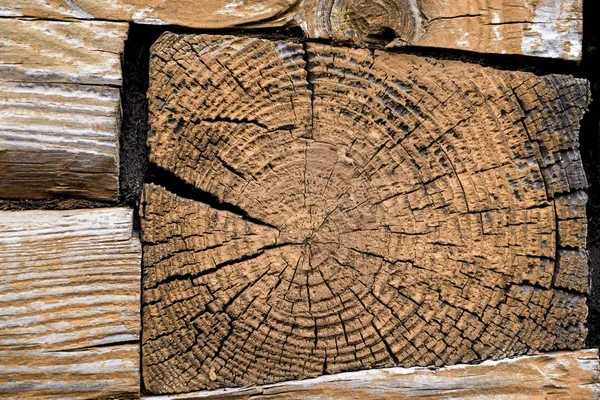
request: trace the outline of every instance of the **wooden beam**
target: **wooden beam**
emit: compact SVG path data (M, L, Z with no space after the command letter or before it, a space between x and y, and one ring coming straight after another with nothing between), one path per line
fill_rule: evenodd
M225 389L167 396L143 397L148 400L252 399L256 400L301 399L322 400L337 399L384 400L388 399L401 400L436 399L511 399L532 400L536 399L573 400L594 400L598 389L598 350L580 350L582 351L552 353L536 356L528 356L498 361L488 361L478 365L460 365L438 369L416 368L394 368L344 373L299 381L294 381L256 387Z
M141 197L144 252L142 363L145 387L155 394L262 384L377 367L443 366L584 346L588 273L585 251L585 177L578 147L579 123L590 100L588 82L564 75L537 76L531 73L498 70L474 64L379 51L245 37L166 33L152 47L149 95L149 160L158 167Z
M350 39L356 42L379 41L390 47L399 47L408 45L466 50L483 53L520 54L540 57L579 60L582 54L583 19L583 0L568 0L564 1L496 0L473 1L469 0L442 1L436 0L413 1L395 0L380 2L364 2L320 0L304 0L300 20L304 21L308 37L344 40Z
M0 81L33 83L75 83L89 85L108 85L118 87L122 85L121 66L121 58L128 29L128 24L124 23L97 21L50 21L13 18L1 18L0 23L0 39L4 45L0 49Z
M137 396L139 389L139 336L140 266L141 252L139 239L132 235L132 211L124 208L64 211L0 211L0 398L81 398L119 396Z
M104 19L163 25L163 24L215 29L249 25L266 21L273 21L272 26L281 25L292 17L291 12L298 0L249 0L242 2L223 0L204 0L198 1L178 0L66 0L0 0L0 16L15 17L36 17L58 19Z
M99 200L116 200L118 196L118 155L120 120L121 57L128 28L126 23L89 22L39 21L2 18L0 22L0 40L4 43L0 48L0 197L7 198L39 199L61 196L68 196Z
M118 143L120 112L120 97L119 88L69 84L50 84L0 81L0 192L4 198L38 199L59 196L68 196L101 200L116 200L118 192Z
M582 0L546 1L515 0L451 1L425 0L421 1L389 0L384 1L280 0L259 1L209 0L194 2L182 0L101 0L0 0L0 15L51 18L66 18L130 20L138 23L179 25L200 28L216 28L239 27L244 28L298 26L311 38L330 39L360 43L374 42L392 47L409 45L460 49L484 53L519 54L551 58L579 60L582 53Z
M7 399L118 399L139 399L139 344L124 344L105 348L44 352L33 350L8 351L0 349L0 397Z

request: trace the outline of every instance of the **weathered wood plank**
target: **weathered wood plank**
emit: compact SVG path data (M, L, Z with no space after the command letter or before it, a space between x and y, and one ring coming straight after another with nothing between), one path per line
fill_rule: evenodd
M98 86L62 84L0 82L0 197L31 199L64 196L81 197L102 200L115 200L118 192L118 155L120 108L120 94L118 88Z
M440 366L564 349L584 347L588 269L585 263L585 179L578 149L578 125L590 100L588 82L568 76L504 71L472 64L360 49L244 37L164 34L153 47L149 94L149 159L158 166L153 183L145 186L141 207L144 251L142 363L145 386L154 394L272 383L360 369L399 366Z
M116 200L118 196L118 157L120 114L121 57L127 32L127 23L91 22L37 21L13 19L0 19L0 99L0 198L39 199L60 196L80 197L96 200Z
M274 20L273 25L280 25L291 17L291 11L295 6L298 0L250 0L240 1L218 0L202 0L198 1L180 0L49 0L0 0L0 16L17 17L21 16L63 19L93 19L130 20L137 23L156 24L172 24L200 28L223 28Z
M344 373L299 381L294 381L271 385L233 389L223 389L168 396L143 397L148 400L243 399L261 400L294 399L328 400L333 399L354 399L369 400L382 399L406 400L429 399L532 400L536 399L575 400L597 399L599 364L597 350L580 350L582 351L552 353L536 356L528 356L498 361L488 361L478 365L460 365L438 369L416 368L394 368Z
M577 60L581 58L583 25L582 0L486 0L482 1L466 0L449 1L429 0L390 0L382 2L357 2L350 0L335 1L329 0L304 0L301 20L306 21L306 32L310 37L331 38L342 40L350 38L359 42L383 36L391 47L411 45L458 49L487 53L520 54L543 57Z
M409 0L362 1L344 0L273 0L265 1L207 0L195 2L180 0L102 0L0 0L0 15L51 18L67 18L132 20L140 23L181 25L199 28L300 26L309 37L358 42L383 42L393 46L413 45L461 49L478 52L519 54L576 60L582 57L582 0L492 0L478 1L470 0L450 1L428 0L419 1Z
M0 350L0 397L4 399L120 399L139 398L139 344L126 344L104 348L69 351L55 351L48 353L31 350L8 351Z
M140 323L139 309L141 248L138 238L132 235L132 211L124 208L64 211L0 211L0 397L55 398L84 398L113 395L135 396L139 389L139 345L132 343L139 339Z
M128 24L124 23L97 21L49 21L4 18L0 20L0 39L3 44L0 48L0 81L54 83L73 83L120 86L122 82L121 69L121 58L128 29Z

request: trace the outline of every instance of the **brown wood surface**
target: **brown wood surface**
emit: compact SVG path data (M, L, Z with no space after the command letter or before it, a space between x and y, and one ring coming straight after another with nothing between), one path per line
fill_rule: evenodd
M551 353L539 356L528 356L484 363L477 365L462 365L437 369L415 368L410 369L398 368L352 372L299 381L287 382L259 387L248 387L236 389L224 389L168 396L144 397L148 400L241 399L263 400L289 399L322 400L342 399L371 400L453 399L470 400L535 400L591 400L597 398L598 384L598 357L597 350Z
M125 21L130 20L138 23L157 24L170 24L201 28L224 28L266 21L273 21L272 25L280 25L290 19L292 10L296 7L297 0L249 0L239 1L217 0L0 0L0 16L14 17L18 16L50 18L55 19L104 19Z
M118 196L118 155L120 120L121 57L128 28L126 23L74 21L41 21L0 18L0 142L0 198L35 199L68 196L99 200L116 200Z
M582 50L582 0L458 0L450 1L428 0L393 0L371 1L345 0L270 0L266 1L206 0L0 0L0 16L23 16L66 19L74 18L93 19L130 20L140 23L159 24L173 24L198 28L265 27L298 26L311 38L332 39L359 43L374 42L388 44L392 47L410 45L450 48L489 53L521 54L553 58L580 59Z
M568 76L501 71L476 65L368 50L230 36L164 34L153 47L149 96L150 130L150 161L158 166L155 183L145 187L141 207L144 249L142 362L145 386L155 394L269 383L375 367L448 365L560 349L578 349L584 345L588 274L585 255L585 179L578 149L578 124L589 101L588 82Z
M49 21L14 18L0 18L0 39L3 44L0 48L0 81L32 83L76 83L88 85L107 85L119 87L122 83L121 68L121 58L128 29L128 24L124 23L97 21Z
M295 19L304 21L305 31L309 37L343 40L351 39L356 42L383 40L391 47L410 45L459 49L485 53L520 54L551 58L580 59L582 52L583 17L581 0L456 0L450 1L428 0L388 0L384 1L330 0L304 0L300 17Z
M132 211L124 208L63 211L0 211L0 398L82 398L135 397L139 391L139 343L140 317L139 313L141 248L138 238L132 234Z

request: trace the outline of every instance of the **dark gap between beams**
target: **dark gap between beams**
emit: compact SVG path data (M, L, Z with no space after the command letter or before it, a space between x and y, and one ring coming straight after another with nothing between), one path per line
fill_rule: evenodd
M598 2L593 0L584 0L583 5L584 32L583 39L583 58L574 75L588 79L591 85L592 99L589 110L583 118L580 133L580 150L589 185L586 191L589 198L587 206L588 228L587 248L589 256L589 267L591 282L591 293L588 297L588 318L586 326L589 330L585 345L589 348L600 348L600 51L600 26L594 18L599 12Z

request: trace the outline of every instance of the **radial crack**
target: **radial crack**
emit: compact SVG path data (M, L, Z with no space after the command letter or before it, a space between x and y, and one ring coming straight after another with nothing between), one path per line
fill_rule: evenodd
M151 162L148 168L148 182L160 186L182 198L188 199L203 203L217 210L227 211L238 216L251 223L279 230L276 226L251 216L244 210L238 206L223 201L213 194L200 189L184 180L174 173Z

